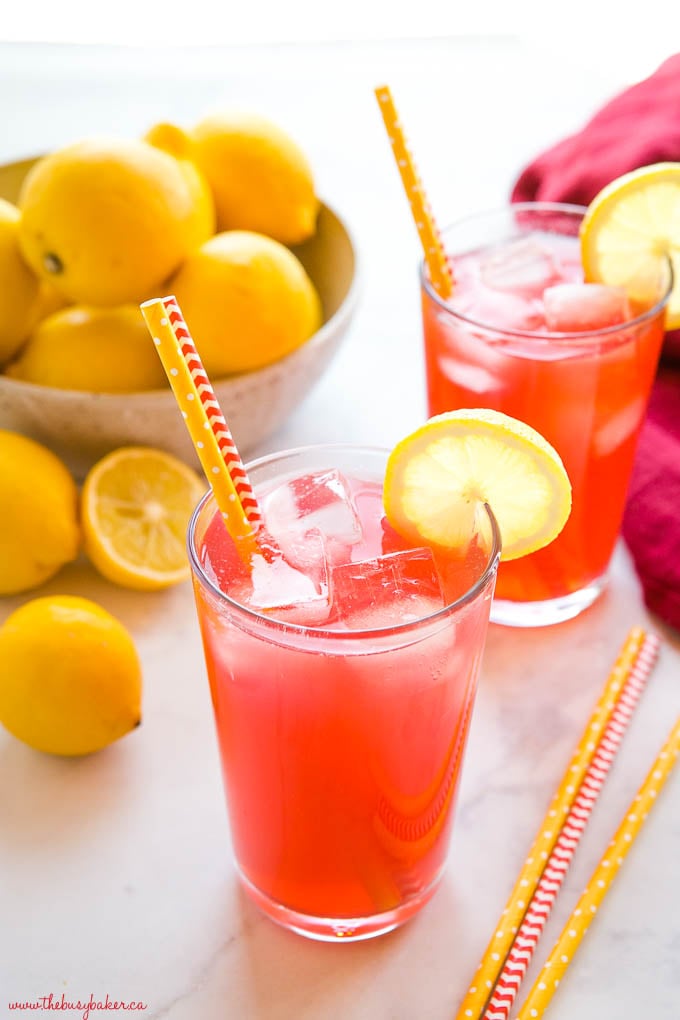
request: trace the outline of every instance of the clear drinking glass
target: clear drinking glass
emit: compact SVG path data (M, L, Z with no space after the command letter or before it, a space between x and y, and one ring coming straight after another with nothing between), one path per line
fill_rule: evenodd
M490 407L525 421L539 431L560 453L573 486L573 511L563 531L549 546L522 559L501 564L490 620L516 626L549 625L574 616L591 604L604 588L610 559L619 533L636 444L657 365L664 332L665 307L672 283L670 263L658 280L646 281L647 301L632 304L631 321L590 330L573 330L583 313L576 290L569 298L572 317L568 331L548 331L540 311L545 287L583 281L578 235L585 208L558 204L528 203L466 218L443 231L442 240L452 263L455 285L448 302L434 292L423 266L420 275L429 414L467 407Z
M295 623L288 608L283 621L234 600L229 556L223 557L214 546L226 540L213 497L208 494L193 513L188 539L196 602L212 697L236 866L244 888L261 909L278 923L309 937L328 941L364 939L391 930L419 910L433 894L444 869L462 763L487 627L500 549L499 531L489 508L483 508L469 548L453 566L444 564L445 590L458 596L432 608L422 550L397 562L414 583L416 603L402 601L400 592L385 595L379 569L362 561L391 554L393 537L383 518L381 491L387 451L341 446L301 449L268 456L246 466L267 518L267 493L296 479L312 476L315 484L331 470L350 480L362 539L350 548L333 546L334 570L330 587L340 601L332 621L315 627ZM346 589L348 570L354 586ZM309 483L301 484L309 499Z

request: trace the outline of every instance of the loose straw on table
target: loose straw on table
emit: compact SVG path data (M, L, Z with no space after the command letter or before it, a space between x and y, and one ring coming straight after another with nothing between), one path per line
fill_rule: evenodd
M542 1017L565 972L616 875L680 755L680 719L679 717L640 789L630 805L608 848L594 872L529 994L515 1020L535 1020Z
M374 90L409 204L412 212L423 250L425 260L433 287L438 295L445 301L451 295L453 288L453 278L444 249L420 180L406 142L404 133L389 89L386 85Z
M633 628L628 634L605 684L599 700L588 722L540 827L503 912L498 926L490 941L470 987L456 1016L456 1020L478 1020L483 1014L520 926L556 843L564 822L570 811L618 698L639 654L646 637L643 628Z
M237 547L245 559L259 550L255 536L263 520L258 503L227 425L175 298L170 297L151 299L141 305L141 310L200 461L228 531L235 540Z
M483 1016L485 1020L507 1020L516 996L576 850L585 831L587 823L656 660L660 643L657 635L649 635L645 640L615 705L574 802L565 821L513 943Z

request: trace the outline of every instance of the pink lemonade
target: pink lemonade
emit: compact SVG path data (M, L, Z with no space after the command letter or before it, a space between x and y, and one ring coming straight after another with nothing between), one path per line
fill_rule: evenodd
M541 433L560 453L573 487L573 510L561 535L547 547L527 557L500 565L491 620L518 625L554 623L578 614L600 594L619 531L638 436L655 373L664 331L664 307L670 280L659 281L655 300L643 307L633 303L622 289L583 283L578 231L583 212L579 207L525 205L487 216L473 217L445 233L444 242L453 258L454 294L446 304L437 297L426 279L421 282L429 414L461 408L486 406L525 421Z
M444 866L498 561L496 525L486 511L468 548L455 557L434 556L430 548L411 549L386 522L381 498L385 453L332 446L267 457L247 468L265 516L267 539L260 539L266 554L251 569L241 560L210 497L199 506L189 533L194 584L216 722L236 862L245 889L266 913L286 926L311 937L328 940L365 938L391 929L417 911L433 894Z

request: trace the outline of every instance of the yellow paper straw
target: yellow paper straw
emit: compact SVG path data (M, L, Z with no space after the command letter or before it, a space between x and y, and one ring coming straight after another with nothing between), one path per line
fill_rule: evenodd
M565 972L616 875L680 755L680 718L678 718L667 740L629 808L606 852L594 872L520 1011L515 1020L535 1020L542 1017Z
M438 295L445 301L451 295L453 288L453 280L444 249L412 158L406 143L403 131L389 88L384 85L374 90L409 204L412 212L423 250L425 260L433 287Z
M540 827L503 912L472 981L471 985L456 1015L456 1020L479 1020L500 974L514 938L539 883L547 862L553 850L563 824L572 806L620 692L645 640L646 634L642 628L636 627L629 632L605 684L599 700L588 722Z
M162 299L153 299L141 305L141 311L154 343L204 472L214 494L217 505L227 528L243 558L247 561L259 548L251 525L244 510L190 372L172 328Z

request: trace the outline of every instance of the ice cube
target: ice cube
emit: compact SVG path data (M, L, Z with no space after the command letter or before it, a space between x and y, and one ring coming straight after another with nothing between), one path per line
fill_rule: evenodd
M421 617L444 607L446 603L432 553L429 548L418 548L400 552L393 552L373 559L341 564L331 568L332 619L341 621L350 629L391 626Z
M644 398L640 397L610 416L608 420L594 431L593 438L593 445L598 457L608 456L616 451L636 433L645 412L646 402Z
M299 546L297 562L293 563L279 551L273 553L268 548L265 555L257 555L252 558L249 574L244 578L237 578L229 586L228 595L240 604L276 619L308 626L319 626L327 620L330 612L330 597L328 571L325 555L323 537L317 532L311 531L305 536L304 547Z
M631 319L631 312L626 291L622 288L592 283L579 283L561 284L547 288L544 295L545 316L548 329L554 332L581 332L601 329L625 323Z
M522 295L477 286L475 290L463 296L453 306L456 312L477 323L506 330L518 330L528 332L540 331L545 325L545 319L542 301L538 298L527 297ZM466 333L470 338L467 342L479 347L480 343L492 348L498 338L489 332L479 336L470 329ZM458 323L456 327L459 336L465 336L466 331ZM455 342L456 348L462 344L458 337Z
M285 555L295 564L303 539L311 532L320 532L324 537L326 544L326 554L332 562L338 562L345 557L346 550L361 540L362 530L349 484L339 471L334 469L302 476L285 483L271 492L264 501L264 511L268 530Z
M497 391L503 388L502 381L481 365L468 363L453 357L441 357L438 362L443 375L456 386L472 393L481 394Z
M220 513L216 512L207 527L203 541L200 545L200 559L207 577L219 588L223 591L228 591L230 583L236 579L242 581L247 580L248 572L246 562L239 553L234 540L230 535Z
M383 555L403 551L404 541L397 531L393 527L385 515L381 519L381 525L382 535L381 542Z
M480 261L480 277L485 286L493 290L510 293L526 298L539 298L546 288L557 282L560 278L559 270L550 252L533 235L528 235L492 249Z

